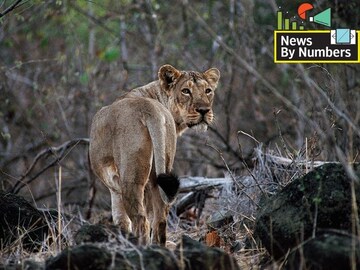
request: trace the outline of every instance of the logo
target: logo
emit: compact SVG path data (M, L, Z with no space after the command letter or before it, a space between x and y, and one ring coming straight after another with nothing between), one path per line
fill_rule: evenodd
M274 31L274 63L360 63L360 31L343 28L331 30L331 8L326 9L315 14L313 11L314 7L311 3L302 3L298 8L297 16L289 17L287 11L285 14L280 7L277 16L277 30ZM314 23L330 29L324 30L306 30L307 23Z

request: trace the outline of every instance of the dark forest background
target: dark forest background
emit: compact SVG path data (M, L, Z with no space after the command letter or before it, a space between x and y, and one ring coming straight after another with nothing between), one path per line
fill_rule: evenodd
M276 13L279 8L295 15L301 1L249 0L206 1L108 0L50 0L0 1L0 13L17 1L16 8L0 18L0 189L10 190L20 181L26 185L15 190L36 202L38 206L54 207L60 166L61 172L64 205L86 207L93 179L89 171L86 140L78 142L74 139L88 137L91 120L96 111L113 101L128 90L156 79L157 69L164 64L171 64L179 69L203 71L211 67L219 68L222 76L214 101L216 122L207 133L189 131L179 138L174 171L181 176L223 177L227 170L226 165L237 175L246 174L245 165L251 169L254 165L254 150L260 150L292 160L302 159L340 162L359 161L360 137L360 66L340 64L273 64L273 32L276 26ZM312 1L318 11L332 7L333 28L360 29L360 5L358 1L319 1ZM109 197L106 189L97 182L96 204L109 209ZM307 29L325 29L319 25L307 23Z

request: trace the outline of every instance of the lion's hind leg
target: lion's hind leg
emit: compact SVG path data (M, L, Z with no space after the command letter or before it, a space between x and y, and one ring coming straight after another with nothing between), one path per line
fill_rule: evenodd
M112 216L114 224L118 225L123 233L127 234L132 231L131 221L125 209L124 204L122 192L122 188L117 168L113 160L107 163L105 167L104 165L100 171L100 177L104 183L109 189L111 197Z
M151 188L152 196L153 212L152 235L152 242L155 244L159 244L165 246L166 242L167 218L169 211L171 203L174 201L179 189L179 185L180 183L178 177L173 174L161 174L155 178Z
M136 153L136 158L137 164L130 164L130 162L126 160L122 160L122 165L119 164L119 169L121 181L121 189L124 208L131 221L132 227L132 232L138 237L141 244L146 245L150 242L150 228L144 203L145 187L148 181L150 170L150 162L151 158L149 158L151 152L149 151L148 155L146 154L146 149L142 148L142 154Z
M169 206L163 201L160 194L159 189L156 185L151 187L152 203L153 210L152 231L152 243L155 244L159 244L164 246L166 241L167 218L167 215L169 210Z
M126 235L132 232L132 226L131 221L129 217L126 213L122 196L120 193L112 190L110 190L111 197L112 213L113 220L114 224L119 226L121 231Z
M148 244L150 240L150 228L145 209L144 204L144 185L142 184L134 183L134 181L126 181L124 191L124 206L127 213L132 223L132 228L135 235L139 237L140 243L144 245Z

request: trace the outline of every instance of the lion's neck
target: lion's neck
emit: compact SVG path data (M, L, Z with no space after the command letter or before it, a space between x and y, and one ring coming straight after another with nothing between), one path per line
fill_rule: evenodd
M129 97L142 97L154 99L158 101L171 112L172 116L173 115L176 126L177 134L181 136L181 133L187 129L187 125L186 124L183 120L178 117L174 117L173 110L171 107L171 103L170 99L168 95L166 95L165 90L161 89L160 81L154 81L144 86L139 87L132 90L124 96L123 95L124 98Z
M132 90L127 94L126 93L126 97L142 97L154 99L158 101L168 109L170 109L169 106L169 98L164 92L161 88L160 83L159 81L154 81L144 86L139 87Z

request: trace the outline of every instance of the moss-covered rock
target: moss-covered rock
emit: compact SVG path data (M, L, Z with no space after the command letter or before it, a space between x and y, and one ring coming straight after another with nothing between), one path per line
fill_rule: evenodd
M342 165L338 164L327 164L313 170L313 171L298 179L293 181L277 194L267 199L262 200L257 215L257 219L255 233L260 239L263 244L274 258L279 258L285 255L288 250L298 245L318 231L322 229L338 229L352 233L352 220L351 216L352 210L351 192L350 181L345 172ZM360 209L359 201L360 197L360 189L356 186L356 194L358 209ZM360 166L356 165L354 169L359 177L360 175Z
M181 243L177 247L176 253L182 266L182 269L189 270L235 270L240 269L234 258L223 250L218 248L212 248L205 246L205 245L186 236L182 236Z
M163 247L157 246L151 246L147 247L139 247L139 248L121 252L117 252L115 262L116 269L121 270L143 269L152 270L168 269L169 270L177 270L181 269L178 261L174 254L169 250Z
M41 245L41 244L47 236L49 229L44 213L33 207L30 203L20 196L13 194L0 191L0 240L2 247L8 246L14 241L21 241L23 247L29 251L38 249Z
M96 224L86 224L81 227L75 234L74 239L75 239L75 243L79 245L83 243L98 243L111 241L115 241L119 243L125 243L129 242L134 245L138 245L138 238L131 233L126 233L121 231L119 227L114 225Z
M214 213L209 217L206 223L209 229L212 230L221 228L221 227L230 223L233 222L233 215L232 211L226 210L222 210Z
M104 225L96 224L89 224L83 226L76 232L74 237L76 244L80 244L90 242L94 243L95 242L106 242L108 239L108 234Z
M308 241L291 253L290 253L286 267L288 269L295 269L330 270L337 270L341 269L343 270L358 269L360 265L360 243L358 238L345 233L330 231L323 233L316 237ZM351 264L356 264L354 269Z
M136 247L132 245L123 249L116 249L111 251L103 244L99 246L92 244L85 244L66 249L56 256L47 260L46 265L46 270L65 269L106 269L129 270L135 269L158 270L166 269L169 270L189 269L194 270L238 270L239 268L234 258L221 249L208 247L188 237L183 236L182 241L177 247L176 251L173 252L164 247L154 245L145 247L141 246Z
M63 251L55 257L51 258L46 261L46 269L49 270L68 269L66 270L77 269L87 269L91 270L100 269L108 269L112 262L112 256L110 252L102 248L88 244L84 245L80 245L73 248L68 248Z

